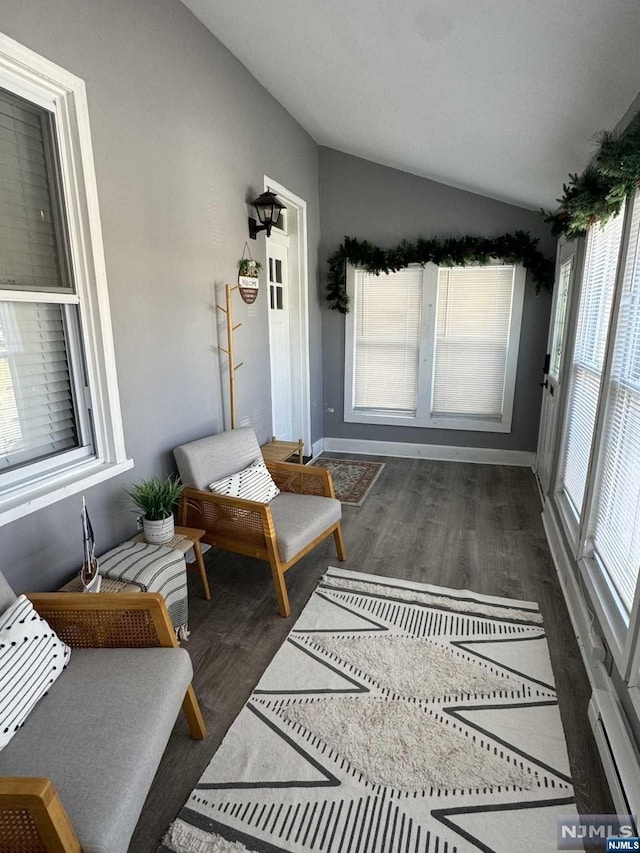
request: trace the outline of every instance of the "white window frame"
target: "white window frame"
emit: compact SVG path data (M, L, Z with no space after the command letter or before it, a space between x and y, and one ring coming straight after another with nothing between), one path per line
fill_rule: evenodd
M432 396L439 266L430 262L422 270L422 330L420 347L417 406L415 415L355 411L353 406L355 373L355 311L351 310L346 316L345 333L345 367L344 418L345 422L485 432L511 433L513 408L526 275L526 270L520 265L514 265L514 282L509 339L505 375L505 385L502 417L499 421L460 417L435 417L431 415L431 400ZM355 305L355 287L356 267L347 263L347 292L351 306Z
M68 229L69 248L76 290L71 297L64 294L43 294L44 301L80 304L79 316L91 402L95 445L92 457L77 460L60 468L47 459L29 480L0 489L0 526L90 487L133 467L133 461L126 457L115 361L100 218L85 86L84 81L4 35L0 33L0 87L54 113ZM34 291L0 291L0 299L34 301Z
M576 561L581 582L594 610L612 656L624 680L629 680L638 690L637 701L640 706L640 582L637 587L634 601L630 614L626 615L618 593L606 572L599 564L589 545L593 523L595 489L598 482L598 470L602 460L607 401L606 390L609 386L630 234L634 198L630 196L626 205L616 274L615 287L608 326L599 397L584 497L579 519L563 488L560 465L558 467L554 503L572 554ZM586 263L582 268L579 286L575 303L576 317L586 270ZM558 441L562 443L569 406L565 406L562 429ZM567 401L570 391L569 382L565 382L564 391ZM571 347L566 350L566 358L576 345L575 338Z
M614 293L608 330L590 463L587 472L585 495L582 510L582 521L579 527L576 550L576 557L581 575L612 655L624 679L628 679L637 638L640 610L640 581L638 583L631 611L627 616L619 595L605 569L601 568L590 544L594 520L596 487L599 481L599 467L603 464L605 427L608 402L608 390L610 386L625 272L628 255L635 198L632 194L627 200L624 214L625 218L619 252Z

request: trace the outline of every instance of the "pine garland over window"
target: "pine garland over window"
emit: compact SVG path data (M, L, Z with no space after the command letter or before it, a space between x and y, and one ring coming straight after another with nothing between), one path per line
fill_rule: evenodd
M368 242L346 237L341 245L329 258L329 270L327 280L327 296L331 309L347 314L350 306L346 285L346 262L377 275L396 272L413 264L424 266L431 262L441 266L464 266L470 264L486 264L494 258L509 264L521 264L531 272L538 293L542 288L550 292L553 288L554 272L554 261L542 254L537 247L539 240L522 231L494 238L470 236L440 240L436 238L420 239L414 243L404 240L393 249L384 250Z
M569 181L563 187L563 196L557 200L560 206L555 212L541 210L546 222L550 224L553 236L564 235L571 239L583 235L596 222L605 223L619 212L625 200L640 184L640 113L634 117L622 135L603 130L598 136L599 148L590 166L580 175L574 174L569 176Z
M520 263L529 270L536 284L536 290L553 290L554 262L537 249L538 240L521 231L491 239L471 236L441 240L436 238L419 240L414 243L403 241L394 249L384 250L368 242L346 237L340 247L330 256L327 284L327 297L331 308L346 314L350 308L346 287L346 267L347 261L375 275L397 271L413 264L424 266L430 262L446 266L461 266L474 263L484 264L495 258L507 263ZM564 235L570 239L583 235L596 222L605 223L620 211L626 198L640 186L640 112L620 135L605 130L598 135L599 148L592 163L581 175L573 174L565 185L556 211L541 211L554 236Z

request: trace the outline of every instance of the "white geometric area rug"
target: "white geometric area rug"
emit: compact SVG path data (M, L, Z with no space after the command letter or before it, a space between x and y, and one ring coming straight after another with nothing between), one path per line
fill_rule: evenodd
M557 816L576 814L567 755L541 613L536 604L330 568L235 722L165 838L161 852L192 853L315 851L322 853L476 853L541 853L556 850Z

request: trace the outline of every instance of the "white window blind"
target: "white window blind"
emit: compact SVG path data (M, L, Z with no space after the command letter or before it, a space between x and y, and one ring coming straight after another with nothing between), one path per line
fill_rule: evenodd
M56 215L52 193L52 182L55 178L53 142L50 131L50 116L43 110L30 106L7 94L0 92L0 289L16 288L32 290L59 289L65 286L60 271L56 235Z
M562 445L561 470L562 489L569 499L577 518L581 516L598 404L603 366L620 249L624 215L623 210L618 216L610 220L604 226L596 225L589 232L584 275L582 284L577 328L569 384L569 398Z
M460 416L484 419L498 420L502 417L514 282L514 266L497 266L441 268L439 272L432 405L432 414L436 416Z
M77 431L64 320L64 306L44 303L12 302L0 302L0 472L77 446Z
M592 539L595 554L617 590L627 612L631 610L640 567L640 256L640 197L636 195L632 218L629 248L627 253L607 400L599 472L594 494Z
M375 411L412 414L416 413L421 329L423 274L422 268L409 268L378 277L358 269L355 273L354 312L355 316L353 402L354 411Z
M88 419L84 413L80 416L76 407L76 375L84 377L82 349L77 321L77 303L65 266L61 267L60 258L65 256L66 240L59 181L57 151L53 138L52 116L48 111L0 90L0 289L5 290L5 299L0 302L0 474L6 474L6 483L12 483L23 468L83 446L88 450L91 440L88 427L82 440L81 422ZM12 291L22 291L21 297L14 300Z

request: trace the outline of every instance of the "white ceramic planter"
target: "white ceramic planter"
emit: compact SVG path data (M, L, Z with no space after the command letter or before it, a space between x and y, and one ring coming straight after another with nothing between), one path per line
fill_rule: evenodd
M148 544L163 544L169 541L173 538L175 531L173 514L166 519L160 520L149 520L143 517L143 528L145 539Z

